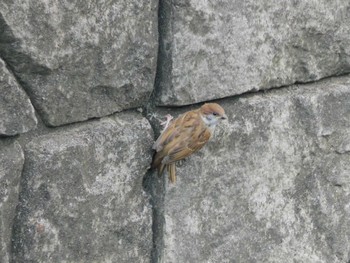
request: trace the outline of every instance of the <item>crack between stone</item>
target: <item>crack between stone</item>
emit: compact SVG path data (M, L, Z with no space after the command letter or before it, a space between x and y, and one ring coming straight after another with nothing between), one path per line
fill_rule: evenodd
M346 72L348 73L344 73L336 75L332 75L324 77L314 81L306 81L308 82L297 81L293 83L286 85L278 86L265 89L257 90L252 90L241 93L223 97L204 101L197 102L189 104L181 105L171 105L173 104L165 105L158 105L153 108L174 108L179 109L188 107L193 106L199 106L205 103L210 102L219 102L223 100L231 100L229 99L236 100L245 97L245 98L261 94L268 94L272 92L274 92L278 90L286 90L292 88L295 86L299 87L299 85L315 84L319 82L334 78L342 77L346 76L350 76L350 72Z
M0 26L3 30L0 34L0 57L4 62L8 71L10 72L20 87L24 92L28 98L35 112L35 115L39 122L44 123L40 111L33 102L32 95L28 90L27 85L16 73L15 66L12 65L10 61L12 57L16 57L21 59L23 65L34 70L43 74L48 74L49 69L41 65L35 64L29 55L24 54L14 48L12 46L20 41L16 38L11 29L7 24L1 13L0 14ZM31 65L31 67L27 66Z
M164 238L163 240L165 223L164 212L165 185L164 177L158 178L155 171L151 169L149 169L143 179L143 188L146 193L150 196L150 203L152 210L152 238L151 263L157 263L162 262L162 257L164 246Z
M294 82L290 84L283 85L269 88L255 91L250 91L239 94L232 96L233 97L237 97L245 95L254 94L265 93L275 91L275 90L288 89L294 86L295 86L318 83L319 82L334 78L341 77L349 75L350 77L350 72L344 72L344 73L333 75L326 76L316 80L310 81L303 81L297 80ZM231 97L230 95L228 98Z
M165 81L166 81L171 69L171 64L167 64L166 44L164 42L167 31L171 22L169 15L170 10L169 6L173 1L159 0L158 5L158 47L156 68L156 72L154 82L154 87L148 100L141 110L143 117L147 119L150 124L154 134L154 141L158 135L156 125L157 120L152 118L152 116L156 111L156 97L161 91L161 84L165 76ZM160 178L157 175L156 171L150 168L146 173L143 179L143 187L145 192L149 194L150 198L150 204L152 208L152 240L153 246L151 252L151 256L150 263L159 263L163 261L164 247L164 236L165 222L164 211L165 185L166 181L164 176ZM166 66L167 71L160 70Z

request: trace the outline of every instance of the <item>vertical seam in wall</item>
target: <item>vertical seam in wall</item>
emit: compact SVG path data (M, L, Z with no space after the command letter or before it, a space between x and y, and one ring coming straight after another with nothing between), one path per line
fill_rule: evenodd
M0 57L4 62L8 71L10 72L20 88L21 88L28 98L35 112L35 115L38 120L38 121L43 122L42 120L42 116L40 115L38 110L33 102L33 100L30 93L26 87L26 85L20 78L9 61L11 52L6 52L4 46L8 48L9 49L13 49L13 45L18 41L13 34L9 26L7 25L5 20L1 13L0 14L0 25L3 29L1 34L0 35ZM13 53L18 53L18 55L25 57L30 61L29 57L25 56L24 54L20 54L19 52L15 52Z
M171 60L172 44L172 0L159 0L158 5L158 47L156 71L154 83L154 88L150 97L143 111L144 118L147 118L152 127L155 135L157 135L155 126L157 119L152 117L155 112L156 106L159 101L158 97L162 95L162 89L168 86L171 86L171 78L172 64ZM154 170L150 169L144 177L143 184L144 189L150 196L150 202L152 209L152 237L153 245L151 253L151 263L158 263L163 262L164 248L164 232L165 224L164 209L165 187L166 182L165 177L159 178Z

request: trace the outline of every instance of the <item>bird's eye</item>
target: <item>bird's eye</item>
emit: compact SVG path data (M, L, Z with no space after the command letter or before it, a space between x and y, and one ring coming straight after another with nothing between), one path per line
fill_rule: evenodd
M219 114L215 112L214 113L213 111L213 115L216 116Z

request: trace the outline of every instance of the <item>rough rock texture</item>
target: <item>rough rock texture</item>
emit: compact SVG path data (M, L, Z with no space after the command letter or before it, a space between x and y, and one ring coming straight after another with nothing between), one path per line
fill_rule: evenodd
M151 210L147 196L143 190L142 181L151 161L151 147L153 140L153 133L147 120L135 113L121 113L114 116L74 127L68 127L36 138L26 145L25 154L26 158L22 180L19 211L17 216L13 249L15 262L149 262L152 245Z
M18 143L8 139L6 140L0 140L0 262L5 263L10 262L10 251L12 236L12 229L15 212L18 200L20 175L23 167L24 159L22 149Z
M350 74L350 37L350 2L345 0L293 1L239 1L151 0L141 1L101 0L97 1L65 0L0 0L0 262L63 263L162 262L166 263L203 262L350 263ZM159 129L158 118L168 113L174 115L200 106L199 102L216 100L226 109L229 120L218 127L215 137L202 150L178 164L176 185L169 184L166 176L160 179L149 169L152 153L153 131ZM190 107L173 108L157 107L170 105ZM294 84L309 82L306 86ZM158 51L158 29L160 38Z
M295 86L279 90L244 96L238 99L225 99L219 103L226 109L229 120L216 130L216 135L210 143L199 152L186 160L177 168L178 182L174 185L167 184L164 205L165 228L164 232L163 262L345 262L349 262L350 258L350 132L350 76L331 79L314 84Z
M161 0L160 13L160 33L161 33L157 99L159 105L185 105L240 94L245 92L292 84L296 82L305 82L317 80L321 78L350 72L350 2L346 0L332 1L323 0L319 1L281 1L277 0L271 1L243 1L237 0L231 1Z
M104 116L124 109L138 107L146 101L153 88L156 64L157 48L157 1L153 0L141 1L94 1L87 3L83 1L31 0L24 2L20 0L0 1L0 54L10 66L21 81L46 124L53 126Z
M25 132L36 127L37 121L34 113L34 109L29 99L25 93L20 87L13 76L8 70L3 60L0 59L0 127L0 135L13 135Z

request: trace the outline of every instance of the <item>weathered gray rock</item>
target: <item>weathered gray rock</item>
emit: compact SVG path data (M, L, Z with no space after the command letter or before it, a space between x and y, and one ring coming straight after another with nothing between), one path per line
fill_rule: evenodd
M225 99L220 104L226 109L229 120L216 130L216 134L212 141L199 152L193 155L177 167L178 181L175 185L167 184L164 205L164 247L160 249L163 256L163 262L341 262L350 262L349 238L350 234L350 134L350 76L331 79L308 85L294 86L274 91L244 96L238 99ZM159 115L167 113L163 111Z
M121 113L114 116L73 127L68 127L52 133L35 138L25 148L26 161L24 166L22 190L20 196L20 204L16 222L16 231L14 235L14 262L149 262L152 245L151 209L148 198L142 187L142 181L151 161L151 147L153 140L153 133L147 120L135 113Z
M88 3L79 1L32 0L24 2L20 0L0 2L0 54L16 73L21 80L33 102L47 124L53 126L104 116L121 110L140 106L146 101L153 88L155 72L158 41L157 36L157 1L153 0L145 1L101 1Z
M3 60L0 59L0 127L0 135L13 135L26 132L36 127L37 121L35 116L34 109L28 97L25 93L19 86L12 74L8 70Z
M159 105L183 105L225 97L246 92L288 85L298 82L305 82L317 80L326 77L350 72L350 2L346 0L332 1L273 1L228 1L163 0L160 9L160 24L161 39L157 97Z
M24 156L20 145L12 140L1 139L0 142L0 262L5 263L10 262L10 253L13 221L15 216L16 207L18 202L19 183L24 161Z

